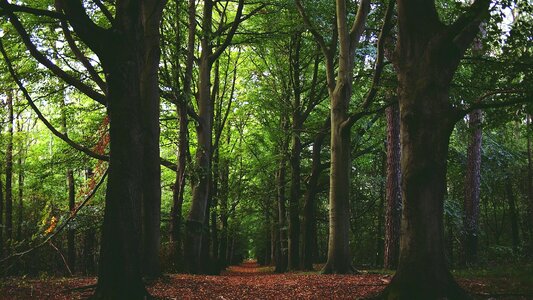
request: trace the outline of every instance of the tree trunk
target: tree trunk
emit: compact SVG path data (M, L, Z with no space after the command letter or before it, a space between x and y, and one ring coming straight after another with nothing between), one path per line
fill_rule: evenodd
M516 198L513 191L512 180L509 174L505 183L505 189L507 196L509 208L510 216L509 215L511 226L511 231L513 250L517 253L519 246L520 242L519 235L519 225L518 214L516 204Z
M75 269L76 250L75 247L75 230L73 226L69 226L67 234L67 260L69 268L73 273ZM69 210L72 214L75 209L75 186L74 173L72 169L67 169L66 175L67 175L68 200ZM65 98L61 103L61 124L63 134L68 137L67 119L66 112L66 107Z
M3 235L4 221L3 215L4 217L4 188L3 186L1 172L0 173L0 257L3 257L4 253L4 237ZM0 139L2 135L1 132L2 126L0 126ZM1 276L3 274L1 273L0 273Z
M218 255L221 268L225 268L228 264L227 258L228 236L228 204L229 182L229 166L227 161L224 157L221 162L220 182L221 186L219 195L220 203L220 217L221 229L220 236L219 255ZM228 144L229 142L229 135L228 137Z
M186 101L181 101L178 106L179 122L179 135L178 158L178 162L176 175L176 179L173 192L173 204L171 214L170 232L171 232L170 240L173 244L172 246L173 260L177 268L181 270L183 261L182 258L183 253L182 252L182 208L184 197L184 192L186 181L186 164L188 148L188 119Z
M527 120L526 124L527 148L528 170L527 184L528 192L528 205L530 230L530 249L529 253L533 253L533 173L532 150L531 131L532 133L531 124L531 117L530 113L526 116Z
M401 154L400 145L400 121L399 106L395 104L386 109L387 129L387 163L386 186L386 200L385 231L384 264L384 268L391 269L395 269L397 265L399 256L400 229L401 211L401 182L400 159Z
M300 235L299 202L301 194L300 185L301 170L300 172L301 140L302 121L301 112L301 87L300 78L301 76L300 67L301 33L296 33L291 40L291 46L294 50L291 53L291 62L293 90L292 116L290 165L291 169L291 179L289 205L288 234L288 270L294 270L299 269L300 259L299 260L300 247L299 249Z
M481 110L476 110L469 114L469 119L470 141L467 152L467 168L465 180L465 195L463 207L464 209L464 215L463 226L464 234L463 247L464 263L469 266L477 263L477 241L478 231L479 209L480 192L481 160L482 130L481 126L482 118L482 114Z
M209 62L207 46L209 47L207 38L202 39L202 54L200 60L199 72L198 105L198 113L199 121L196 129L197 133L198 144L195 158L196 162L196 170L194 170L195 181L191 206L186 225L187 235L187 242L185 246L185 258L187 262L187 271L191 273L196 274L200 272L201 244L207 204L208 200L211 168L210 156L211 150L212 129L211 118L212 102L210 94L210 81L211 63ZM208 10L207 3L203 10ZM206 26L210 27L210 23Z
M19 143L18 168L18 190L17 225L17 240L21 241L23 239L22 235L23 215L24 206L23 202L24 190L24 159L25 161L24 154L25 152L23 140L20 140ZM19 113L19 117L17 121L17 131L22 133L23 127L22 123Z
M140 74L141 120L143 154L142 163L142 188L143 196L142 200L143 222L143 250L142 254L143 270L143 275L150 278L158 277L161 273L160 260L160 231L161 209L161 181L160 148L159 143L160 131L159 118L160 114L159 81L158 77L160 54L160 25L164 4L157 3L165 1L153 1L141 4L142 44L141 49Z
M170 239L173 243L172 248L174 260L179 270L183 267L182 236L182 209L185 185L186 181L186 170L187 156L189 152L188 135L188 122L187 105L191 102L192 94L191 87L194 58L196 24L195 20L196 16L196 4L195 0L189 0L188 5L188 16L189 24L188 31L187 54L185 73L183 81L183 93L184 97L177 104L179 123L178 166L173 196L173 204L171 214L171 235ZM180 39L176 37L176 50L180 47ZM179 16L179 5L176 5L176 16ZM176 85L179 86L178 82L180 78L176 78ZM178 19L176 26L179 26L180 17Z
M70 270L73 272L75 271L76 261L75 235L75 229L71 226L69 226L67 234L67 259ZM69 211L72 213L75 209L75 187L74 174L72 170L68 170L67 173L68 195L69 203Z
M280 250L280 256L278 260L276 265L275 272L282 273L287 271L288 263L288 239L286 218L287 214L286 209L285 186L286 176L286 160L287 140L283 136L283 140L281 143L280 159L278 172L277 177L278 214ZM282 119L282 127L286 129L286 121Z
M327 134L327 130L323 129L316 136L314 140L312 152L312 169L306 193L304 197L304 218L302 252L303 256L302 261L302 268L305 270L313 270L313 263L316 258L315 255L317 249L315 249L317 236L316 213L316 198L318 191L318 182L323 170L321 159L321 154L322 144ZM330 122L328 117L326 124Z
M7 145L5 154L6 160L6 184L5 191L6 189L5 206L5 227L7 246L7 250L9 254L11 251L11 246L13 243L12 239L13 237L13 191L12 185L13 171L13 124L14 120L13 105L13 91L8 88L7 93L8 124L8 128Z
M453 108L449 100L449 90L452 79L462 57L478 31L478 27L483 17L488 10L489 1L477 0L453 26L446 26L440 21L434 1L417 1L397 0L399 36L396 48L395 63L399 85L402 192L403 208L402 214L399 264L395 275L380 297L399 299L468 299L469 297L453 279L446 263L443 219L449 139L455 124L464 115Z
M349 202L351 158L350 157L351 148L350 141L350 131L342 125L347 119L348 103L351 96L351 80L347 80L336 88L331 99L331 151L330 174L329 211L329 230L328 255L326 264L322 270L323 274L347 274L353 272L350 250L349 240L350 224L350 200ZM345 78L351 78L350 75Z

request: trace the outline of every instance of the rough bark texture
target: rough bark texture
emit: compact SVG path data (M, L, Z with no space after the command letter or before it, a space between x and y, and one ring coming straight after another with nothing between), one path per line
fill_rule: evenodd
M449 139L455 123L463 116L453 109L449 101L449 89L451 81L461 58L478 31L478 27L488 8L488 1L476 1L465 15L459 17L453 25L445 26L440 21L433 1L417 1L398 0L398 13L399 35L396 51L399 88L401 152L402 190L403 208L401 226L400 257L397 273L380 297L390 299L465 299L469 296L458 286L448 269L445 254L443 215L444 196L446 191L446 174Z
M463 247L464 263L471 266L477 262L477 244L479 213L480 187L481 169L481 156L482 134L481 121L482 123L482 114L481 110L476 110L469 114L469 118L470 140L467 152L467 167L465 181L465 196L463 205L464 215L463 225L464 234Z
M145 274L151 275L158 268L159 226L159 181L158 120L158 105L159 101L157 72L159 57L159 25L161 13L166 1L117 1L115 20L111 29L100 28L90 20L81 1L59 1L59 2L75 32L100 58L106 76L107 88L107 109L110 120L110 157L101 245L98 282L93 299L143 299L148 295L142 281L143 268ZM157 161L154 157L157 152Z
M13 91L8 89L7 94L7 111L8 115L7 134L7 143L5 155L6 159L6 165L5 170L6 174L5 185L5 194L6 192L5 201L5 236L7 243L7 249L8 253L11 251L10 248L12 244L13 232L13 190L12 186L13 172L13 124L14 120L13 105Z
M384 259L384 268L391 269L395 269L397 265L399 256L400 227L401 213L401 182L400 159L401 155L400 142L400 121L399 106L395 104L386 109L387 129L387 145L386 192L385 234Z

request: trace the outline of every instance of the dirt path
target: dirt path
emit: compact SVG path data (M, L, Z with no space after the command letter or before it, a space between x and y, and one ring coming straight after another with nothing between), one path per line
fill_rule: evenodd
M370 274L354 275L319 275L315 273L298 273L274 274L270 267L261 267L254 262L249 261L237 266L231 266L220 276L209 276L178 274L167 275L148 285L148 289L152 295L160 299L217 299L221 300L240 299L355 299L374 295L386 286L390 279L389 275ZM26 279L19 277L4 279L0 284L0 299L85 299L93 293L92 288L81 288L96 284L96 278L57 278L45 280ZM472 280L460 280L461 284L471 292L477 294L476 298L483 299L491 298L486 291L492 289L495 284L502 286L504 278L498 281ZM527 296L514 294L509 290L497 295L489 295L497 299L533 299L533 293Z

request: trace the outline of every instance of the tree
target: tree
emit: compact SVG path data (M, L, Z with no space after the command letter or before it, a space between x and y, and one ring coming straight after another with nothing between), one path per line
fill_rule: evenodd
M352 82L355 53L366 22L366 18L370 9L370 1L360 0L357 11L352 27L348 28L347 3L340 0L336 1L335 33L329 46L324 38L311 22L306 10L302 4L301 0L296 0L296 4L301 17L319 45L325 58L326 64L327 83L331 106L331 144L330 177L330 192L329 196L330 206L329 224L328 261L321 272L328 273L352 273L349 240L349 227L350 154L351 150L350 141L350 130L354 122L349 113L349 104L352 94ZM339 49L338 70L335 75L335 56L338 41Z
M478 32L478 26L487 13L490 0L477 0L452 25L445 25L440 21L434 1L413 1L397 0L399 36L396 48L396 57L397 75L399 82L400 128L402 158L401 162L403 210L402 217L402 234L400 244L400 258L397 271L391 282L382 294L383 298L435 299L445 297L455 299L469 298L454 280L448 269L444 253L443 206L446 189L446 173L449 139L455 124L465 113L451 106L449 98L450 83L464 53Z
M5 228L7 244L7 253L11 252L10 248L13 242L13 185L13 131L14 133L13 125L14 121L13 104L13 90L8 88L7 94L8 122L7 126L8 126L7 132L8 134L6 152L6 165L5 169L6 175L5 192L6 190L5 203Z
M402 204L401 191L401 182L400 159L401 155L400 144L400 117L398 103L393 103L386 109L387 129L387 137L386 150L387 154L386 185L386 202L385 225L384 265L384 268L393 269L397 266L399 255L401 209Z
M0 6L7 15L33 56L55 74L101 103L107 104L107 111L110 118L110 168L108 180L98 283L94 298L103 299L122 297L133 299L144 298L147 294L141 279L142 273L152 275L158 272L157 254L159 247L160 176L159 171L159 91L157 73L159 58L159 25L165 1L148 1L142 2L125 0L116 2L116 13L114 18L104 5L99 6L111 27L105 28L98 25L90 18L81 1L58 1L55 6L59 13L12 5L3 0ZM106 77L106 96L101 95L63 71L42 55L32 43L14 12L20 10L68 21L78 36L99 58ZM140 259L143 254L144 269Z

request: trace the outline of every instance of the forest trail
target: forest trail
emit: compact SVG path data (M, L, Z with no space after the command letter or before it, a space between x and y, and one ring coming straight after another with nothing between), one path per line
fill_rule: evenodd
M150 294L159 299L216 299L220 300L241 299L358 299L374 295L383 289L390 281L391 275L365 273L358 275L320 275L315 272L298 272L279 274L273 273L273 267L264 267L253 261L246 261L240 265L228 267L220 276L213 276L178 274L166 274L161 278L147 285ZM10 299L86 299L92 294L96 278L57 278L40 280L17 277L12 277L0 283L0 300ZM533 291L523 286L519 287L511 283L498 280L475 280L459 279L460 284L475 295L475 299L486 299L490 296L496 299L533 299ZM517 288L528 292L524 293L516 293Z

